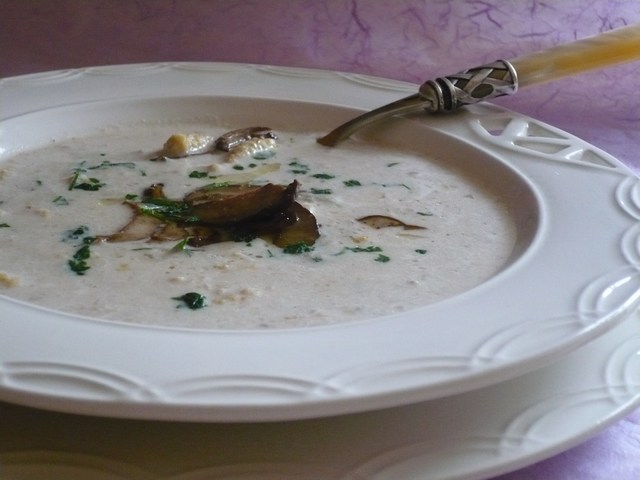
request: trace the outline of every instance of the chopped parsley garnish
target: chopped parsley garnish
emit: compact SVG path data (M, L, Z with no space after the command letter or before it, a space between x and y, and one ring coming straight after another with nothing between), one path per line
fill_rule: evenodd
M105 169L113 167L123 167L131 169L135 169L137 165L133 162L111 162L107 160L103 160L100 164L92 166L86 166L86 161L82 161L79 166L72 170L73 173L68 190L72 190L76 189L88 191L96 191L103 187L105 184L95 177L89 177L86 175L90 170ZM142 170L140 170L141 175L145 176L147 174Z
M344 185L348 187L360 186L363 184L357 180L350 179L352 180L347 180L343 182Z
M174 200L163 198L148 198L137 204L141 213L163 220L194 222L199 220L195 217L190 217L187 215L190 208L189 204L183 201Z
M325 189L311 188L310 190L312 194L323 195L333 194L331 189Z
M235 170L244 170L244 166L240 165L234 165L232 168Z
M90 267L87 262L91 255L90 248L91 244L95 241L95 237L85 237L82 241L82 245L74 254L72 258L68 261L68 265L71 270L75 273L80 276L84 275L86 271L90 269Z
M205 171L201 171L195 170L191 172L190 172L188 176L191 178L206 178L208 175L209 174Z
M415 213L419 214L417 215L426 216L433 216L433 213L429 212L422 212L420 211Z
M178 297L172 297L172 299L182 302L185 306L192 310L199 309L208 306L207 300L205 296L199 293L195 292L190 292ZM179 304L178 308L181 306Z
M283 252L289 254L300 254L313 251L313 247L308 245L306 242L301 242L290 245L283 248Z
M370 253L377 252L381 252L382 248L381 247L373 246L370 246L366 247L345 247L345 251L346 250L357 253L364 252Z
M192 237L187 236L175 245L171 250L175 252L182 252L188 255L189 256L191 256L194 250L189 246L189 241Z
M374 259L374 261L384 263L390 261L390 257L381 253L383 248L377 246L373 246L361 247L344 247L342 251L335 255L341 255L348 251L356 253L379 253Z
M1 223L0 226L0 228L10 228L10 225L7 223Z
M427 250L425 249L416 249L415 252L419 254L423 255L427 253Z
M75 174L72 180L70 185L69 190L77 189L87 191L97 191L105 185L99 179L92 177L89 178L85 177L81 178L80 174Z
M331 179L335 178L335 176L330 174L324 173L320 173L312 175L313 178L324 179Z
M75 229L67 231L66 234L65 238L67 239L74 240L84 237L88 232L88 227L84 225L81 225L81 226Z
M68 205L69 203L67 199L65 197L61 196L58 196L52 200L52 203L56 205L61 206Z
M290 171L295 174L307 174L309 171L309 166L305 164L300 163L298 160L294 160L288 163L289 166L293 167Z

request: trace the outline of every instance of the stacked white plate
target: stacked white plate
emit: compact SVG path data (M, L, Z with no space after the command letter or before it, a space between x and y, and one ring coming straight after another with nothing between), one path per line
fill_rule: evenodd
M121 478L143 478L180 473L180 478L482 478L527 464L580 442L640 404L640 336L635 312L640 294L640 193L637 178L615 158L558 129L494 106L484 105L447 117L413 116L361 133L364 140L399 139L428 156L473 157L487 171L506 182L506 200L514 203L517 242L508 264L486 282L451 298L402 313L361 321L311 328L230 331L155 327L92 319L44 309L0 295L0 400L62 412L131 419L200 422L188 424L78 417L73 426L105 429L105 436L90 441L82 435L63 453L51 453L37 430L57 427L73 417L49 413L30 423L25 409L3 405L9 423L0 435L0 445L12 436L12 453L0 453L0 460L18 477L21 470L35 472L45 464L68 476L81 471L85 478ZM322 71L233 64L183 63L99 67L1 79L0 163L13 152L59 138L85 134L105 125L184 115L203 116L215 108L217 116L251 124L269 115L278 125L326 131L359 113L416 91L414 85L377 78ZM141 453L132 446L153 445Z

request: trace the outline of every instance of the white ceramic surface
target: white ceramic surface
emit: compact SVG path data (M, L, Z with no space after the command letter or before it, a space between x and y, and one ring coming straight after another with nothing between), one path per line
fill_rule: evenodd
M560 357L611 329L638 304L639 288L640 187L636 179L619 161L560 130L486 104L457 115L392 121L384 129L374 128L362 135L378 142L406 138L413 148L467 155L513 181L514 197L526 199L516 220L521 240L509 266L484 284L448 300L397 315L328 327L267 331L202 331L145 327L75 317L0 298L0 399L51 409L123 417L219 421L262 421L332 415L399 405L467 391L520 375ZM4 79L0 85L3 121L0 125L0 144L5 151L33 145L49 137L84 132L105 122L143 120L149 115L171 115L164 105L185 96L233 97L242 105L254 97L256 105L275 105L267 99L285 101L282 112L292 113L291 102L318 102L317 106L306 106L292 122L308 122L329 128L355 114L357 110L378 106L411 91L415 86L383 79L321 71L228 64L146 64L54 72ZM319 115L308 116L309 107Z
M640 316L636 314L607 334L551 365L513 380L456 396L373 412L299 421L250 424L212 424L153 422L75 416L31 409L0 403L0 470L4 478L37 480L55 478L74 480L202 480L206 479L349 480L476 480L513 470L564 450L588 438L640 405Z

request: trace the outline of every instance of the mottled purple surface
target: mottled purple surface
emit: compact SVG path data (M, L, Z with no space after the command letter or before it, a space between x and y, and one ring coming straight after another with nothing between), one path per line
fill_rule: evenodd
M499 58L507 58L628 24L640 23L640 7L636 1L612 0L423 0L289 0L269 1L247 0L153 0L55 0L0 0L0 77L56 69L108 64L166 61L231 61L320 68L364 73L416 82ZM640 62L524 90L517 95L502 100L498 103L571 132L610 153L640 172L640 93ZM605 480L635 480L640 478L640 412L636 412L587 442L550 459L499 478L503 480L548 479Z

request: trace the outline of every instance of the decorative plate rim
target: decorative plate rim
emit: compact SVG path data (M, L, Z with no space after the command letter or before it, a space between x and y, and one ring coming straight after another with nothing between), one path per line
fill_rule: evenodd
M0 399L63 410L112 416L217 421L266 421L333 415L400 405L459 393L511 378L547 364L613 328L640 302L639 238L640 186L631 172L619 161L576 137L537 121L491 105L477 105L460 114L444 117L415 116L407 120L412 125L468 145L495 158L524 178L535 192L540 208L536 238L516 262L481 286L447 300L406 313L359 322L304 329L267 331L198 331L156 328L105 322L90 322L82 318L43 310L0 296ZM139 98L140 78L149 86L146 99L206 95L309 103L357 110L371 108L395 99L412 87L408 84L385 79L317 70L237 64L195 63L161 63L87 68L3 79L0 85L4 119L78 103ZM43 322L54 322L59 333L90 347L71 349L69 345L48 342ZM134 363L141 344L153 346L145 364ZM607 204L608 209L595 209L588 223L579 218L586 207ZM168 369L163 352L171 350L180 354ZM449 332L452 324L465 334L454 337ZM387 128L404 128L402 120ZM120 356L110 354L117 344ZM253 352L246 350L249 335ZM513 285L535 285L525 290ZM572 238L569 251L563 241ZM215 372L210 365L224 365Z

